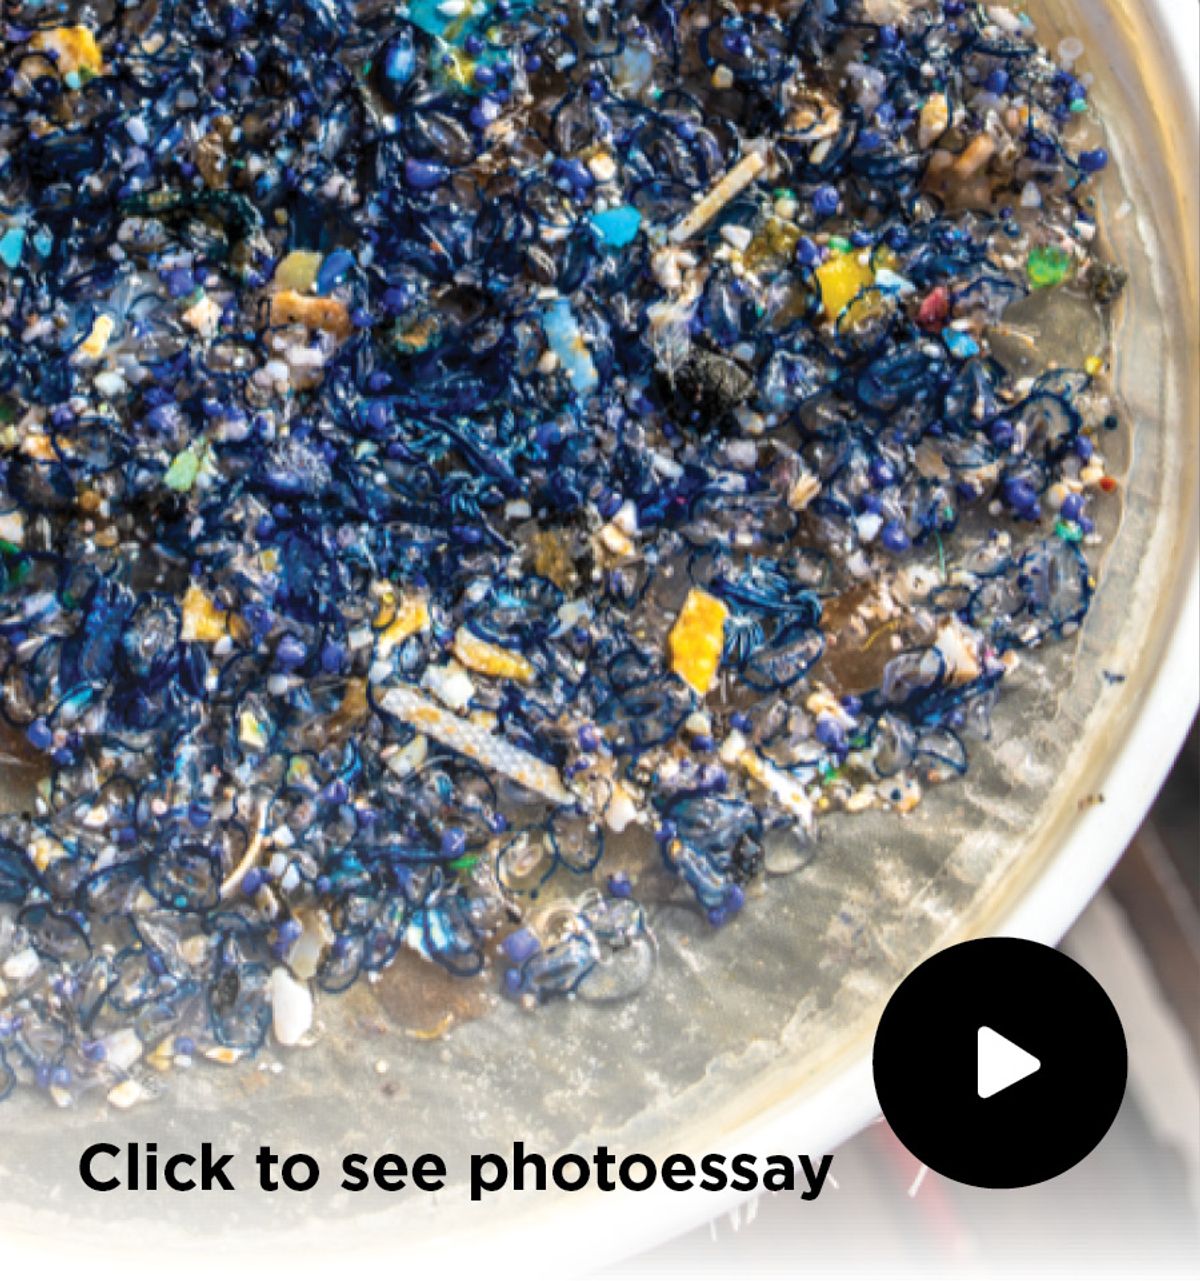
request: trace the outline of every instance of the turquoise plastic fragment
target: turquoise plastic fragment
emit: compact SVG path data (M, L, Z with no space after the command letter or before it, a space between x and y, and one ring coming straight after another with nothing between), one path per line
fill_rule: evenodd
M565 299L556 299L548 308L543 318L543 327L550 346L563 368L574 391L582 397L590 393L598 386L598 374L569 302Z
M24 229L17 227L10 227L0 239L0 260L11 269L15 269L20 263L24 248L25 234Z
M619 249L627 246L636 238L642 221L642 215L634 206L624 205L593 215L590 220L591 226L601 241L610 248Z
M478 20L473 21L472 7L469 2L461 14L449 15L441 11L442 0L415 0L409 6L409 22L430 35L457 44L465 38L471 28L479 25Z
M978 354L980 350L978 343L966 333L952 328L948 328L943 331L943 340L950 353L960 359L967 359Z

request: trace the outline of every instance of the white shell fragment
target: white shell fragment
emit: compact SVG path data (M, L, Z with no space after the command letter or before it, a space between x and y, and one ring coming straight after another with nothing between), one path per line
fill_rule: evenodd
M295 979L285 967L279 966L272 971L270 985L273 1019L273 1029L276 1040L283 1046L296 1046L311 1028L314 1014L313 1000L309 988Z

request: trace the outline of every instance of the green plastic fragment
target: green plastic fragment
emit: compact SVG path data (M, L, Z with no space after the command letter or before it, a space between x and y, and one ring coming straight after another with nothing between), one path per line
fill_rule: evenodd
M475 866L479 861L480 855L465 855L461 857L453 860L447 865L454 870L469 870Z
M166 486L178 492L189 492L194 485L207 455L207 445L188 446L174 458L164 477Z
M1030 253L1027 262L1027 272L1029 280L1034 289L1048 288L1059 284L1067 278L1071 272L1072 260L1069 253L1056 245L1035 247Z
M1082 531L1078 526L1060 519L1056 522L1055 533L1062 540L1069 543L1076 543L1082 540Z
M839 236L832 236L829 241L829 248L840 253L849 253L853 248L852 242L847 238Z

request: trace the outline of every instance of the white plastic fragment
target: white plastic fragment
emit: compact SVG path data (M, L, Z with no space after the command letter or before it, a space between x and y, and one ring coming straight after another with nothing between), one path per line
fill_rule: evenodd
M706 226L717 213L755 180L767 166L767 147L762 141L750 143L746 155L717 182L711 190L670 230L669 239L676 244L682 244Z
M144 1047L140 1038L132 1028L125 1028L111 1034L104 1038L105 1062L111 1066L123 1072L132 1068L142 1056Z
M512 744L502 737L444 710L413 687L401 685L390 689L378 700L385 711L419 730L430 738L461 753L484 767L513 780L556 804L566 804L574 799L553 766Z
M312 1027L314 1009L313 1000L308 986L297 981L285 967L279 965L273 969L270 982L274 1038L283 1046L296 1046Z
M36 950L31 947L27 947L7 958L0 970L3 977L14 983L21 983L26 981L36 973L40 966L40 959Z
M455 661L440 665L432 665L426 669L422 677L422 685L427 689L441 702L454 711L462 711L470 703L475 693L475 686L466 670Z
M617 783L614 787L610 801L604 813L604 820L610 830L618 834L623 832L640 817L633 797L623 785Z
M0 539L19 547L23 545L25 532L25 517L21 511L10 511L0 514Z

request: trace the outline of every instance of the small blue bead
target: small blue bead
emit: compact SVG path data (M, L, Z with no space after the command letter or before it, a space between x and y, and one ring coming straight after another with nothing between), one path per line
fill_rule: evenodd
M26 732L26 736L31 745L38 751L46 751L53 743L53 733L45 719L39 718L30 725Z
M885 488L892 485L896 482L896 474L893 468L886 459L876 457L870 462L869 473L872 485L877 488Z
M823 256L823 252L820 246L808 237L801 237L797 245L796 256L802 266L810 268L815 266L821 262Z
M1011 447L1015 439L1015 430L1013 424L1005 419L997 419L989 426L989 436L993 444L997 449L1006 450Z
M894 520L886 523L883 527L881 533L881 541L887 550L898 553L908 550L911 545L911 541L902 523Z
M461 828L451 827L444 830L441 836L441 851L443 856L449 858L457 858L463 855L467 847L467 840L465 832Z
M834 186L822 186L813 194L812 201L813 210L820 217L828 217L836 214L841 204L840 194Z
M628 898L632 896L632 885L627 875L623 871L610 874L607 882L609 891L615 898Z
M1108 152L1102 148L1082 152L1078 158L1079 167L1086 173L1091 174L1097 173L1106 168L1109 162Z
M1061 507L1062 516L1068 521L1077 522L1083 514L1085 506L1085 500L1078 494L1070 493L1064 500Z
M752 723L749 717L745 713L739 712L734 712L730 717L730 724L732 728L742 733L747 733L752 727Z
M816 737L821 744L835 750L844 750L847 744L845 729L839 721L831 716L826 715L818 718L816 726Z
M527 928L521 928L505 938L502 944L502 948L507 957L516 965L521 965L541 950L541 945L536 935Z
M405 178L407 185L417 190L432 190L443 184L447 180L449 173L445 166L434 162L426 162L409 157L405 162Z
M296 637L286 633L280 640L276 649L275 656L276 665L286 670L291 670L301 665L305 660L308 654L307 646Z
M1090 438L1081 435L1076 438L1074 445L1074 450L1076 454L1082 461L1087 462L1093 457L1095 450L1094 445Z
M602 740L599 731L593 725L585 725L578 731L578 740L581 748L587 752L594 752L600 747Z
M1010 477L1003 482L1002 493L1005 501L1018 515L1028 518L1035 518L1039 513L1037 492L1029 482L1018 477Z
M619 511L623 503L623 499L620 495L610 492L601 497L598 503L598 510L603 518L610 519Z
M343 669L346 659L346 647L338 641L331 639L327 639L322 646L320 657L322 670L330 674L336 674Z
M196 1048L194 1040L190 1037L186 1036L181 1036L176 1038L174 1045L174 1052L179 1055L186 1057L191 1057L195 1052Z
M990 73L985 82L985 87L990 94L1001 95L1007 90L1010 80L1009 74L1004 68L997 68Z

